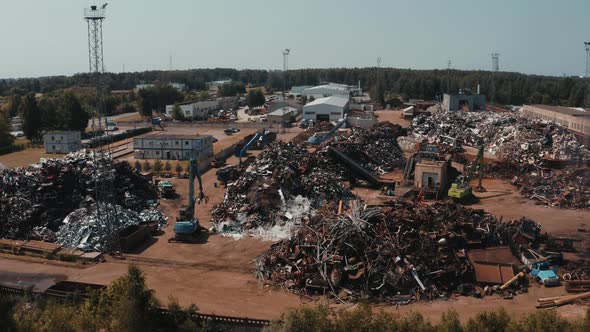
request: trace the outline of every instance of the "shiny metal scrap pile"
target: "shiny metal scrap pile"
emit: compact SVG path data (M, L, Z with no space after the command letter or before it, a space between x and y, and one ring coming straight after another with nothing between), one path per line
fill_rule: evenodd
M376 124L369 129L358 128L354 128L352 133L349 137L336 138L328 143L331 146L344 153L375 174L381 174L392 171L396 167L403 167L404 162L402 150L398 144L397 138L406 135L406 131L401 126L387 122L382 122Z
M590 168L585 167L583 168L568 168L560 172L550 174L545 176L538 172L527 173L513 178L512 183L518 186L522 195L546 205L578 209L590 209Z
M95 174L93 166L95 158L90 150L82 150L67 155L63 158L49 159L37 164L31 165L27 168L6 169L0 171L0 238L19 239L25 239L40 233L31 231L36 227L45 227L52 231L57 231L62 224L63 219L71 212L79 208L82 203L94 196L95 181L113 177L115 200L118 205L139 212L147 206L146 200L157 198L156 188L147 180L131 168L127 162L114 163L113 173L103 174ZM41 239L52 238L44 234Z
M571 156L586 159L590 156L587 148L579 143L571 132L555 123L528 117L519 112L496 113L492 112L446 112L436 106L431 108L431 115L420 115L413 119L411 126L412 133L416 136L426 138L431 141L446 144L445 136L458 139L464 144L475 146L485 144L487 152L496 156L499 160L508 161L518 164L533 164L540 165L542 158L547 155Z
M334 215L334 207L321 209L305 227L301 227L293 238L276 243L265 253L255 259L257 277L266 284L277 285L299 294L331 294L341 300L368 299L374 301L394 302L402 296L406 301L447 297L458 288L462 289L474 279L470 277L471 267L465 257L464 249L471 245L484 247L508 244L517 227L515 223L509 224L501 223L495 217L480 210L469 209L452 203L436 203L431 206L399 201L389 207L367 208L353 200L348 211L340 215Z
M214 222L218 223L230 220L240 222L242 229L248 229L260 226L272 226L277 220L277 214L289 200L299 195L310 199L313 207L318 207L328 202L353 197L348 188L344 186L341 178L333 172L319 166L317 155L308 153L305 144L277 142L269 145L253 163L249 165L236 181L229 183L224 201L213 209Z
M56 234L57 242L66 248L76 248L85 251L94 251L107 252L115 248L115 241L119 232L128 226L140 224L142 221L138 214L134 212L121 207L100 203L101 211L97 214L96 205L87 208L85 207L72 211L63 221L63 225Z

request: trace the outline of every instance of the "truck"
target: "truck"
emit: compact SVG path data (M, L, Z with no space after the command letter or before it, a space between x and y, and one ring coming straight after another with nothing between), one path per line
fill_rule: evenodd
M531 275L541 284L547 287L556 286L560 285L560 280L558 276L547 261L539 261L531 264Z
M176 194L173 186L171 182L169 181L164 180L158 182L158 193L159 191L161 197L166 198L173 198Z

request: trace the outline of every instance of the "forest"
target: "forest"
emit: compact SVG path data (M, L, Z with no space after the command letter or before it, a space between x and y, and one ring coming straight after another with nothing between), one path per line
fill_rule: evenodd
M403 99L436 99L437 95L448 92L456 92L461 88L469 88L476 92L478 83L482 93L495 103L507 105L520 105L526 103L538 103L578 107L582 106L586 87L584 79L579 77L560 77L533 75L510 72L473 71L459 70L420 70L371 67L373 68L342 68L289 70L286 74L287 88L297 85L313 85L325 82L334 82L355 85L359 83L366 92L377 89L385 94L397 96ZM105 73L105 80L111 90L120 90L133 89L136 84L159 82L178 82L186 84L189 90L206 90L206 82L221 79L230 79L248 86L263 86L270 91L277 91L283 88L283 71L252 70L248 69L241 70L222 68L166 71L152 71L121 73ZM90 74L78 74L71 76L57 76L36 78L0 79L0 95L5 96L26 92L47 93L66 88L91 86L92 80ZM240 88L235 91L244 91Z

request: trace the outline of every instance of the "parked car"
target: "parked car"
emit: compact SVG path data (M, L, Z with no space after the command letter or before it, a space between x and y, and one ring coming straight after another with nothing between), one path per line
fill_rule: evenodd
M230 128L228 128L224 130L224 133L227 135L233 135L234 133L234 131Z
M214 143L218 142L218 139L214 137L212 139L213 144Z
M541 284L545 286L556 286L560 285L560 281L559 277L556 273L550 266L548 262L544 261L540 262L536 262L532 264L531 269L531 275Z

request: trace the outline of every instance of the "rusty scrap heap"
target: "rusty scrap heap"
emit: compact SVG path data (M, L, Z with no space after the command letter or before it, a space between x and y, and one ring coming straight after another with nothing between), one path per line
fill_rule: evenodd
M521 194L531 199L537 200L542 204L567 208L590 209L590 168L585 167L583 168L570 168L566 169L562 172L544 176L537 172L524 174L513 178L512 183L519 187Z
M49 159L25 168L7 169L0 171L0 238L19 239L36 238L33 229L45 229L44 233L51 233L57 231L63 223L64 218L93 197L96 179L102 179L109 174L94 174L94 157L91 151L82 150L69 154L63 158ZM156 188L148 181L135 172L126 162L115 163L113 172L115 188L115 199L116 203L126 209L134 210L138 212L147 207L146 200L157 198ZM45 234L42 239L46 238Z
M325 208L317 213L305 227L300 227L295 237L274 244L267 252L256 259L256 270L258 278L267 284L278 285L299 294L331 293L340 299L355 300L365 298L375 301L394 301L402 295L409 299L429 299L437 297L447 297L462 284L474 282L471 267L464 254L464 249L472 247L484 247L508 244L516 226L503 223L493 216L481 210L474 210L450 203L437 203L431 206L399 201L389 207L375 208L366 208L353 201L348 213L337 215Z
M340 177L334 173L317 166L318 162L315 154L309 154L304 144L278 142L269 145L255 161L242 173L238 179L228 185L224 201L213 209L214 223L220 223L228 220L239 221L241 229L250 229L262 226L272 226L281 216L277 215L290 199L300 195L311 200L312 207L316 208L330 201L353 197L348 188L344 186Z
M401 126L387 122L382 122L376 124L369 129L355 128L350 136L336 138L327 144L344 153L375 174L383 174L391 171L396 167L403 167L403 154L397 140L398 137L407 135L406 131Z

